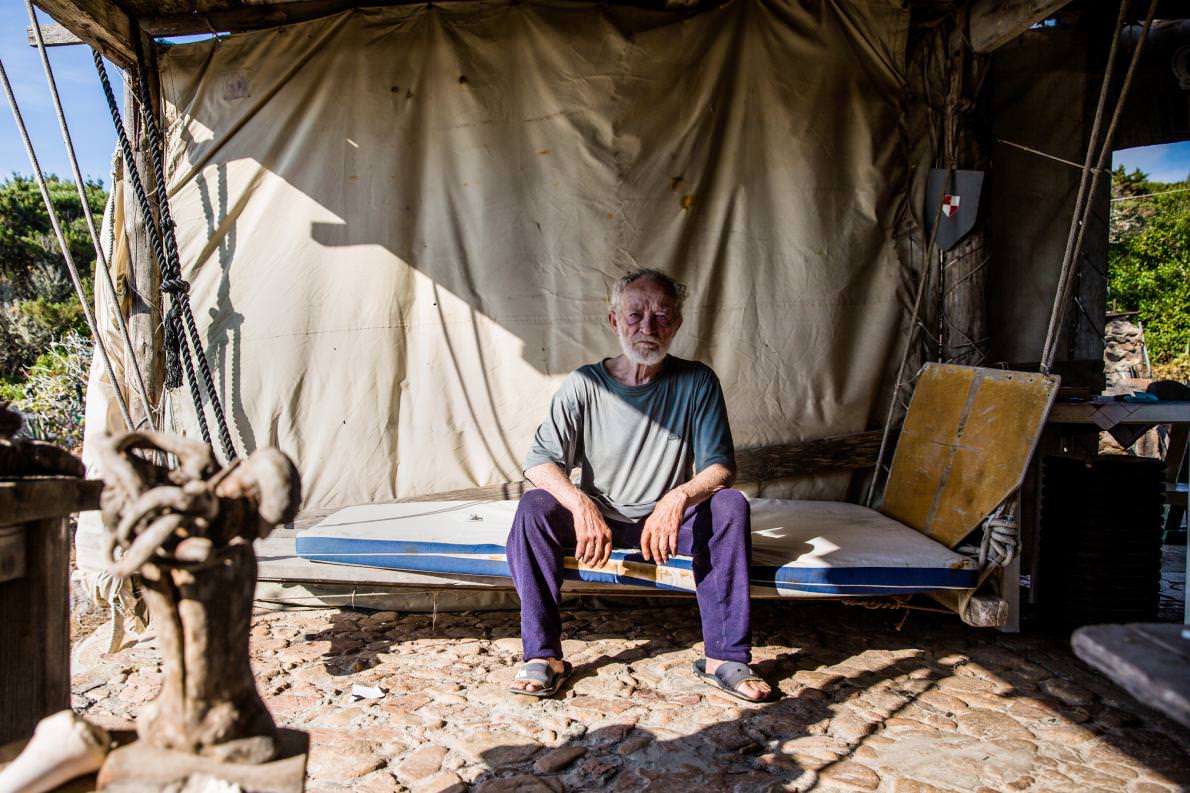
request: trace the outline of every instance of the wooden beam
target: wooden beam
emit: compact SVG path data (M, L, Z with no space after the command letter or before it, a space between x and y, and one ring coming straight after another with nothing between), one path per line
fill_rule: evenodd
M66 28L58 24L40 25L43 42L47 47L83 44L83 40ZM37 42L33 28L30 26L26 28L28 44L32 47L37 47Z
M225 2L223 6L185 13L165 12L138 16L138 21L144 31L154 37L162 37L217 33L232 33L263 29L313 20L365 5L371 7L420 4L425 0L370 0L364 5L357 0L273 0L273 2ZM725 0L617 0L623 5L680 11L712 7Z
M969 7L969 36L974 52L987 54L1014 39L1035 24L1051 16L1068 4L1071 0L974 0Z
M115 3L102 0L37 0L37 5L60 24L84 42L97 49L120 68L128 69L135 63L132 42L132 26L127 14Z
M0 515L6 525L10 525L59 517L80 511L97 509L103 485L102 480L89 480L70 477L28 477L0 482Z
M360 5L354 0L293 0L289 2L264 5L241 5L198 13L154 15L141 17L139 21L144 31L154 37L190 35L209 33L239 32L273 27L307 21L337 13ZM395 4L390 0L381 0L368 4L380 6Z

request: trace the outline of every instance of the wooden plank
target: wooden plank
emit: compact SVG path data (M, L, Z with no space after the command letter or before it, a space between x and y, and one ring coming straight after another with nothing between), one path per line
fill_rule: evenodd
M155 37L188 35L221 32L240 32L261 29L307 21L341 12L355 7L359 4L351 0L296 0L277 4L256 4L207 9L199 13L157 14L142 16L139 21L144 31ZM381 0L368 6L380 6L398 4Z
M29 737L39 719L70 706L69 635L69 564L70 542L67 521L63 516L25 523L27 573L24 577L0 583L0 684L0 744Z
M147 10L150 4L141 0L131 7L143 30L155 37L161 37L213 33L230 33L248 31L304 22L342 12L360 6L359 0L281 0L277 2L234 3L230 2L166 3L151 12ZM638 0L630 4L650 8L680 10L709 4L700 0ZM419 0L372 0L366 4L369 8L396 5L412 5Z
M13 525L55 516L61 516L81 511L97 509L103 485L102 480L89 480L64 477L28 477L20 479L0 481L0 525Z
M27 532L24 526L0 526L0 583L24 577L27 569L26 556Z
M1042 428L1056 385L1053 381L1039 374L1004 373L1004 377L994 376L981 377L972 401L953 457L951 470L936 500L927 535L949 547L954 547L987 515L1019 485Z
M1112 402L1060 403L1054 405L1048 417L1048 424L1080 424L1095 425L1099 423L1096 418L1107 419L1112 424L1166 424L1190 423L1190 402L1182 401L1169 401L1149 403Z
M929 364L919 378L897 446L881 511L949 547L957 545L1000 503L1021 484L1057 388L1057 378L1045 375L948 365Z
M58 24L40 25L43 43L48 47L55 46L64 46L81 44L86 43L65 27ZM37 40L33 29L30 25L26 30L28 44L33 47L37 47Z
M978 53L989 53L1022 34L1033 25L1051 16L1068 4L1071 0L976 0L970 5L969 20L969 35L972 47Z
M936 367L930 366L919 379L896 448L881 511L899 521L920 531L926 531L934 501L952 457L962 416L975 376L975 369L966 367Z
M129 69L135 62L132 34L132 25L128 16L116 3L102 0L38 0L37 5L61 25L91 46L99 50L119 67Z
M142 740L114 749L106 758L98 774L97 787L161 790L183 788L191 775L217 779L222 783L221 789L238 789L258 791L262 793L301 793L304 789L309 742L308 733L282 727L278 732L278 758L265 763L255 764L229 762L175 750L155 747Z
M1143 704L1159 711L1190 728L1190 654L1190 640L1184 637L1185 626L1167 623L1152 624L1100 625L1082 627L1074 632L1071 642L1076 655L1124 689Z

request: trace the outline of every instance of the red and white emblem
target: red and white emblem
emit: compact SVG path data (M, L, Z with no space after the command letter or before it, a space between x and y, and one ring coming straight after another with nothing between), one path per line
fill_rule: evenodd
M957 213L960 203L960 195L945 194L943 197L941 211L947 217L951 217Z

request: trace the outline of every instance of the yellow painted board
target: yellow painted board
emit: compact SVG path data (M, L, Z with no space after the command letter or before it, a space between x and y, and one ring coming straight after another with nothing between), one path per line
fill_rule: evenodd
M897 444L881 511L904 524L924 532L945 471L949 468L957 438L957 433L976 373L975 368L927 365L918 378L913 397Z
M1044 423L1053 392L1052 383L1038 374L1003 372L994 377L980 378L968 412L951 470L944 482L933 513L929 519L926 534L949 547L958 543L1020 484Z
M883 507L884 512L951 548L963 540L993 509L1019 487L1056 393L1058 378L1039 374L934 364L928 365L919 380L896 452Z

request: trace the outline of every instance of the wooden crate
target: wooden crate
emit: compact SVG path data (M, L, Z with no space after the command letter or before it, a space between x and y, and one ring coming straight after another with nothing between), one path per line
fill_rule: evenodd
M69 567L70 552L69 515L81 510L97 508L102 482L65 477L31 477L0 481L0 745L30 736L39 719L70 706L69 628L70 624Z

